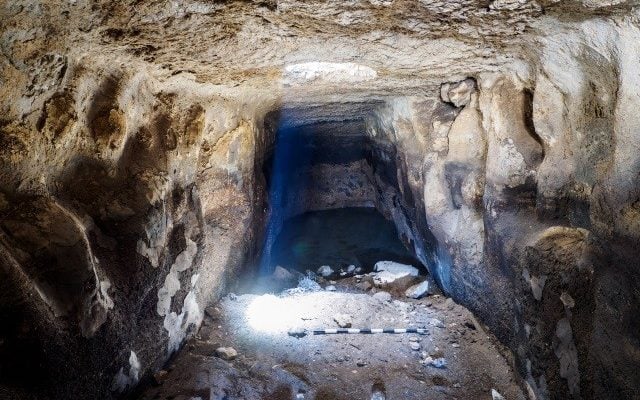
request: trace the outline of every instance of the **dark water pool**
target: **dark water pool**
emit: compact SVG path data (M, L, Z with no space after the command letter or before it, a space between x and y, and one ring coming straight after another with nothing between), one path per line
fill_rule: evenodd
M309 269L314 271L322 265L329 265L334 269L347 266L351 264L362 267L366 271L371 270L376 261L388 260L420 266L419 262L410 254L399 239L394 225L373 208L345 208L341 209L308 212L292 218L286 221L272 248L272 264L303 271Z

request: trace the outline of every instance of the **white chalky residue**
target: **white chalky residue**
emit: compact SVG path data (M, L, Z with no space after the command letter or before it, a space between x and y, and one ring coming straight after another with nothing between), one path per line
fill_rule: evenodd
M103 280L101 281L100 282L100 290L102 295L103 303L105 309L109 310L113 308L114 307L114 303L110 296L108 294L108 289L110 289L111 285L110 281L108 280Z
M557 322L555 335L553 343L554 352L560 363L560 377L566 379L570 394L575 395L579 395L580 389L580 374L577 350L573 338L572 331L569 320L566 317Z
M191 266L197 252L197 244L190 239L186 237L187 244L186 249L178 255L172 265L163 285L158 292L158 296L157 311L160 316L165 316L169 312L171 305L171 301L176 292L180 289L180 282L178 278L179 272L185 271Z
M136 249L138 253L149 260L153 268L158 268L160 261L160 257L165 248L165 244L167 239L167 233L171 231L173 227L173 223L171 219L170 214L166 212L165 205L163 201L162 208L153 212L149 218L149 220L145 227L145 237L138 240ZM162 188L158 189L162 192Z
M185 250L180 253L176 258L170 269L165 279L164 285L159 289L158 294L157 312L160 316L164 316L163 326L167 331L169 337L168 348L169 355L177 350L185 337L188 328L192 325L198 325L202 319L202 314L197 303L195 292L190 290L185 298L180 315L175 312L170 312L172 299L180 288L179 273L184 271L191 267L197 252L197 244L189 238L185 238L187 244ZM190 278L191 290L195 287L200 274L195 274Z
M191 278L191 285L193 289L197 283L200 274L195 273Z
M198 306L196 297L194 292L190 291L185 298L182 310L180 314L173 312L166 314L164 322L164 328L167 330L169 338L168 349L169 354L170 354L177 350L185 337L187 329L192 325L199 325L202 320L203 316Z
M131 350L129 360L129 370L127 374L124 373L124 367L121 367L116 375L113 380L111 388L112 391L123 392L128 388L135 386L139 380L139 374L141 369L141 365L135 352Z
M540 301L542 298L543 290L547 279L547 275L542 275L539 277L532 275L527 268L524 268L522 275L524 280L529 284L531 288L532 294L537 301Z

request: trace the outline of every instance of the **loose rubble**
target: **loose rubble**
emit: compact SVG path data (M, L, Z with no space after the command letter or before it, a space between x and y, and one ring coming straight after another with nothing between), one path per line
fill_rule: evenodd
M488 398L492 387L514 400L526 400L523 390L515 384L514 373L489 336L467 325L474 318L465 308L437 294L427 300L407 298L400 292L354 293L357 277L336 279L337 291L305 291L290 289L283 294L268 298L291 299L290 305L275 311L274 316L296 309L300 316L289 321L292 325L279 332L257 331L247 325L245 314L250 305L264 296L241 295L232 300L228 297L213 308L207 308L204 327L198 335L199 339L191 342L160 379L163 383L148 388L140 400L166 400L184 393L195 393L193 388L211 388L199 393L200 398L227 398L231 400L258 400L277 397L279 388L288 387L286 398L326 399L351 398L349 393L361 393L363 387L372 387L371 398L378 399L394 398L408 400L456 398L466 400ZM423 334L337 334L313 335L311 330L338 328L385 328L429 327ZM219 328L207 329L213 320Z

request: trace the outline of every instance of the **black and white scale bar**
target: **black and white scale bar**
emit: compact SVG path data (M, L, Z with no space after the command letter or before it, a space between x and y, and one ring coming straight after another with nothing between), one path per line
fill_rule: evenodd
M397 334L412 333L423 334L428 332L426 328L368 328L364 329L352 328L335 328L331 329L315 329L312 331L314 335L341 334L379 334L383 333L390 334Z

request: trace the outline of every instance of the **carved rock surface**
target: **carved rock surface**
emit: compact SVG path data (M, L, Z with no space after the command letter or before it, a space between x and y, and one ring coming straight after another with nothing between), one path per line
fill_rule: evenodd
M274 152L278 131L298 132L324 155L302 170L298 180L315 182L302 193L290 190L285 218L308 210L371 205L395 222L400 237L429 271L446 294L472 310L512 352L525 386L538 398L627 398L640 390L639 331L640 243L640 76L640 15L635 1L552 0L446 1L382 0L332 1L269 0L212 2L10 1L0 11L0 371L0 398L116 398L156 371L199 328L205 307L220 296L260 253L268 211L266 164Z

